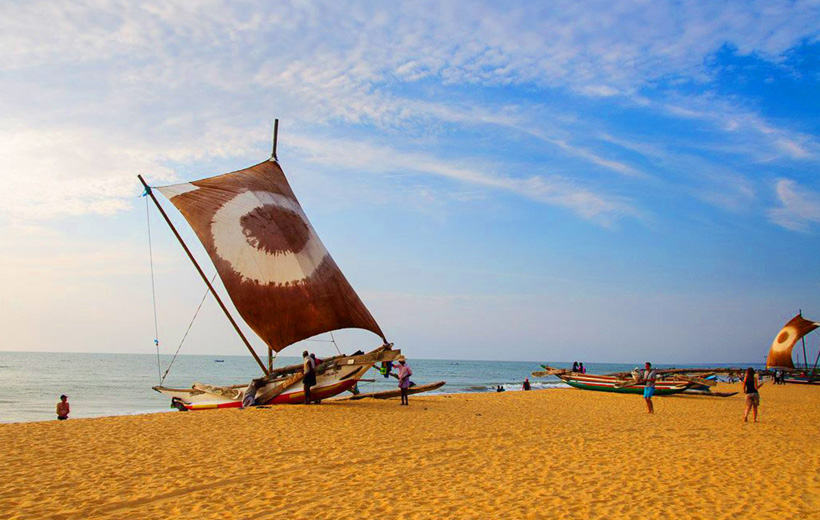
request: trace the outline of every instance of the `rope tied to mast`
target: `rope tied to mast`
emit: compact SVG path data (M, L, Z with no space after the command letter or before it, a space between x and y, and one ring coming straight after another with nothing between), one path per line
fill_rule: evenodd
M178 346L174 355L165 372L160 379L160 386L162 386L176 359L194 323L210 291L210 287L208 287L199 304ZM215 273L210 282L213 283L216 278L217 274Z
M145 192L141 196L145 198L146 204L146 213L148 237L151 284L155 333L154 343L156 348L158 373L161 386L163 379L161 369L158 328L158 317L155 286L155 282L152 241L150 219L150 209L147 196L149 192L149 188L146 188Z

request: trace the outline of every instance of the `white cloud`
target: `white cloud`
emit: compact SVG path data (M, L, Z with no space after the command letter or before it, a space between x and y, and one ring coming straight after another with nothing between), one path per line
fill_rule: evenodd
M362 171L389 172L403 171L430 174L481 187L509 192L535 201L568 209L582 217L608 226L623 216L642 217L642 213L624 199L595 192L558 176L547 177L503 170L509 166L496 166L492 172L486 166L442 160L424 153L409 153L390 148L338 139L315 140L304 136L290 135L288 139L292 146L299 148L307 155L307 160L325 165Z
M441 91L478 85L564 90L597 99L620 98L641 102L636 93L667 77L708 79L706 58L727 45L776 63L794 46L817 38L818 5L784 0L726 5L707 2L680 6L627 2L559 3L546 10L530 3L460 5L432 1L392 6L351 2L234 5L222 2L140 2L87 0L62 6L38 1L0 4L0 65L7 71L0 109L14 123L0 128L4 143L0 179L12 186L4 195L6 212L46 217L64 214L109 214L127 206L135 171L150 171L154 179L169 178L178 164L213 157L237 157L250 150L265 132L243 133L266 112L290 119L296 126L373 125L386 132L399 130L413 138L494 124L531 135L576 160L635 179L651 178L644 168L607 153L584 136L596 115L580 114L585 121L559 121L549 110L540 122L530 100L510 107L475 99L439 98ZM818 148L813 137L772 126L757 115L732 108L728 102L706 97L683 104L669 102L663 94L660 101L647 101L646 110L662 108L676 117L708 120L728 134L753 133L765 142L765 148L748 141L760 160L817 158ZM610 200L589 176L552 178L513 176L501 183L493 177L483 184L568 207L587 218L634 212L634 204ZM453 168L438 169L444 175L453 175Z
M811 225L820 222L820 193L800 186L796 181L788 179L779 179L775 188L780 207L769 210L769 217L772 222L793 231L808 231Z

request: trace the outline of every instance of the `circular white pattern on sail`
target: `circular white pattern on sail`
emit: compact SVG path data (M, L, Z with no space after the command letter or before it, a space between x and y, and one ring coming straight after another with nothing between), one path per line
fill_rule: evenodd
M328 254L299 205L291 199L278 194L260 191L248 191L240 194L224 204L214 215L211 225L211 230L216 252L221 258L230 263L232 268L242 276L243 280L250 280L260 284L292 284L301 282L311 276ZM268 252L251 243L243 229L242 218L262 206L274 206L299 216L307 228L308 237L300 251Z
M797 336L798 332L795 328L789 326L782 328L772 345L771 350L775 352L783 352L793 345L796 340L791 339Z

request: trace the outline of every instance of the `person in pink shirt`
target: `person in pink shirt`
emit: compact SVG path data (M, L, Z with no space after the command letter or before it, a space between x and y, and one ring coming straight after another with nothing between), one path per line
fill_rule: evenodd
M401 393L401 405L409 405L408 396L408 390L410 387L410 377L413 373L411 368L406 364L406 360L404 356L400 356L398 359L398 374L399 386Z

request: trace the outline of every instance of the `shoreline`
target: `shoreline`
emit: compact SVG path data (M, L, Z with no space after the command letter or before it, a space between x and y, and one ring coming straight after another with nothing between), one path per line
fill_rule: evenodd
M185 412L180 412L169 405L167 409L158 410L136 411L117 413L109 413L85 417L70 417L68 421L74 421L105 418L111 417L136 416L167 413L200 413L205 410ZM471 390L448 392L442 392L436 391L420 394L418 396L447 396L467 394L487 394L498 393L488 388L487 390ZM34 420L6 421L0 421L0 425L13 424L22 424L52 422L57 422L56 413L53 417L44 419ZM559 385L561 386L550 386L542 388L534 388L530 391L540 392L541 391L572 388L560 381L550 382L539 384ZM505 392L519 392L524 391L520 388L505 389ZM323 401L325 403L331 403L339 397L339 396ZM265 405L268 406L300 406L298 405ZM347 393L340 395L346 397Z
M404 518L562 518L638 516L651 519L672 516L718 519L750 514L757 518L810 518L820 510L820 451L817 440L820 397L819 388L765 385L761 391L761 423L742 424L743 397L713 398L674 396L656 399L657 415L647 415L640 396L562 389L544 391L411 396L410 407L400 407L397 400L328 401L319 406L280 406L258 409L164 413L0 425L0 518L222 518L229 514L246 517L330 518L396 516ZM739 385L720 384L718 391L736 391Z

